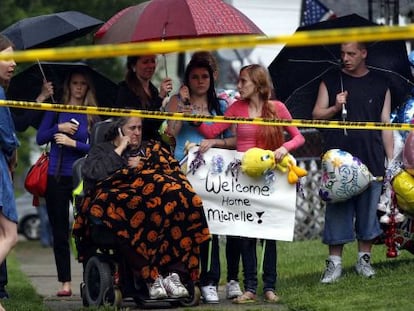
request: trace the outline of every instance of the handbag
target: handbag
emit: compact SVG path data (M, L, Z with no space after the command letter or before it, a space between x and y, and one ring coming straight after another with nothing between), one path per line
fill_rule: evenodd
M25 189L30 193L34 195L34 197L44 197L46 193L47 183L47 177L49 161L49 152L43 151L39 158L32 166L29 170L26 176L24 184Z

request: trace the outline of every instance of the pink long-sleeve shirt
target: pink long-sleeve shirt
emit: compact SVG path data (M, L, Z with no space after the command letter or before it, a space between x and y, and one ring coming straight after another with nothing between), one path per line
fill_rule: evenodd
M236 134L237 138L236 149L240 152L244 152L249 149L257 146L256 137L256 132L258 129L259 125L249 124L237 124ZM283 145L289 152L296 149L305 143L305 139L296 126L283 126L283 128L290 136L290 140L286 141ZM229 123L215 123L211 124L202 123L198 129L199 132L203 134L207 138L214 138L232 125ZM223 115L230 117L244 117L249 118L248 105L248 101L240 100L232 104ZM291 120L292 117L285 105L279 101L271 101L275 106L279 119Z

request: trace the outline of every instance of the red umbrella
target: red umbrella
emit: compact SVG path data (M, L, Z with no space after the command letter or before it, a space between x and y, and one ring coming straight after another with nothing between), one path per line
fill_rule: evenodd
M99 44L114 43L121 43L156 40L202 37L208 36L227 35L256 34L263 35L263 33L250 19L237 9L221 0L152 0L133 6L127 8L117 13L100 28L95 34L95 42Z

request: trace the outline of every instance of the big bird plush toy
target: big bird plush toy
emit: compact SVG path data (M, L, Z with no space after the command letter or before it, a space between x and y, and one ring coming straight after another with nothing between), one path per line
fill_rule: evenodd
M272 170L277 169L283 173L287 173L287 177L289 184L296 184L299 178L307 175L307 171L297 166L296 166L294 158L289 154L285 155L283 159L276 164L273 151L269 150L265 150L260 148L255 147L247 150L244 154L241 161L241 171L251 177L258 177L264 175L268 172Z

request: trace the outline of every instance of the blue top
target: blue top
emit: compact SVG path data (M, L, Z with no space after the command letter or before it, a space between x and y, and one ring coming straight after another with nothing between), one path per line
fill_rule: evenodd
M50 152L50 156L48 172L49 175L72 176L72 167L74 162L78 159L86 155L90 148L88 141L89 137L87 115L78 113L66 112L57 113L52 111L47 111L44 116L38 130L36 139L38 144L41 145L51 142ZM69 122L72 118L76 119L79 123L78 131L71 137L76 141L76 147L60 146L55 143L54 136L58 131L58 123ZM56 174L59 156L62 152L62 158L59 173Z
M174 155L177 160L180 161L185 157L185 145L187 141L191 143L200 144L203 139L205 138L196 128L192 126L187 122L183 121L183 123L179 133L175 138L176 140L176 145L174 151ZM227 107L227 103L224 99L219 99L220 108L223 114ZM223 137L228 137L232 136L229 131L225 131ZM217 115L217 113L213 111L213 115ZM213 122L205 122L207 125Z
M14 125L9 108L7 107L0 107L0 145L1 149L0 158L0 208L3 215L11 221L17 223L18 220L13 187L11 177L9 171L8 160L20 144L15 134L15 130ZM0 85L0 99L6 99L4 89Z

